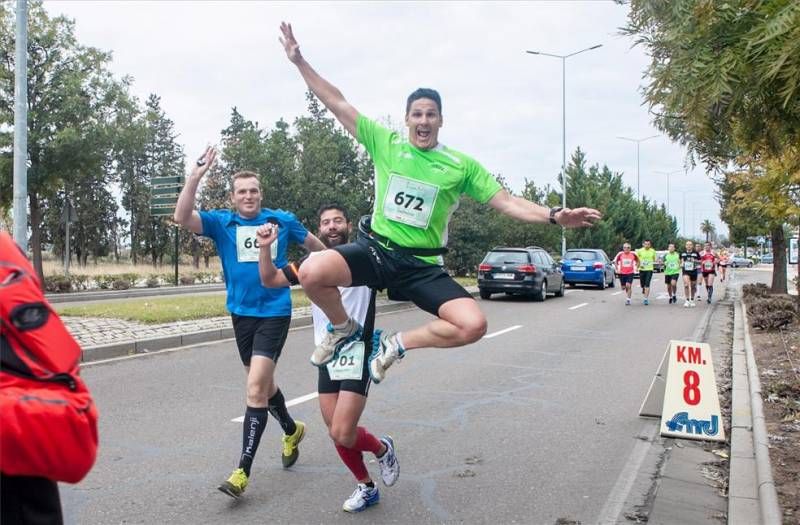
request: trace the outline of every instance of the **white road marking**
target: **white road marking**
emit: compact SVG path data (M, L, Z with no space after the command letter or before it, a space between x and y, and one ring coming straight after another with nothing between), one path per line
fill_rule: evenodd
M583 292L586 290L582 289L571 289L565 291L565 294L568 294L578 292Z
M590 303L583 303L567 308L570 310L575 310L585 306L589 304Z
M298 405L303 403L317 398L319 394L317 392L313 392L308 394L292 399L286 402L286 406L287 408ZM231 420L232 422L241 423L243 422L245 416L240 416Z
M515 325L508 328L483 336L483 339L490 339L497 336L507 333L520 328L523 326L521 325Z
M622 291L618 291L613 293L610 295L615 296L623 293Z

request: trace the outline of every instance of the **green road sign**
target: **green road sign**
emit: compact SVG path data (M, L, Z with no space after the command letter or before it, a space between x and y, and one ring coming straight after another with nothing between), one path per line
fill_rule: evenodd
M177 197L179 195L181 188L178 186L171 187L156 187L151 190L152 195L162 197L173 196Z
M155 187L163 185L183 185L184 181L184 176L173 176L171 177L155 177L151 179L151 186Z
M150 212L151 216L157 217L158 216L170 216L174 215L175 208L174 205L171 207L161 207L157 208L151 207Z

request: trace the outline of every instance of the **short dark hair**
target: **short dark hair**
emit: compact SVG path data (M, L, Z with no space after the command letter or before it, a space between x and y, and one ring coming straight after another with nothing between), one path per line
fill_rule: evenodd
M416 100L423 98L431 99L436 103L440 116L442 113L442 109L441 98L439 94L436 90L428 88L418 88L408 96L406 108L406 114L408 114L412 103Z
M327 203L319 207L317 211L317 216L318 220L325 211L332 210L336 210L341 212L345 219L348 224L350 219L346 210L343 206L337 203Z

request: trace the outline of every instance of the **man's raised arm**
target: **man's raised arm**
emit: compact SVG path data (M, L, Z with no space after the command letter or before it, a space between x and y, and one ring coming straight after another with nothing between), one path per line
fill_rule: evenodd
M278 39L284 47L287 56L292 63L296 65L309 88L334 115L337 119L352 136L356 138L356 120L359 112L348 102L337 88L318 74L303 57L300 51L299 46L293 34L291 25L283 22L280 28L283 36Z

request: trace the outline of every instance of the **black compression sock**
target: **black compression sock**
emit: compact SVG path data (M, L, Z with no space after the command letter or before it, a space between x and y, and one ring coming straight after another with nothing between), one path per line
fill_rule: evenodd
M267 407L259 407L259 408L247 406L243 424L243 436L242 453L240 459L239 468L244 469L245 473L249 476L253 460L261 438L267 424L268 412Z
M289 414L286 406L284 397L279 388L276 392L268 401L268 405L269 413L276 419L277 419L285 434L289 435L293 435L296 430L295 422Z

